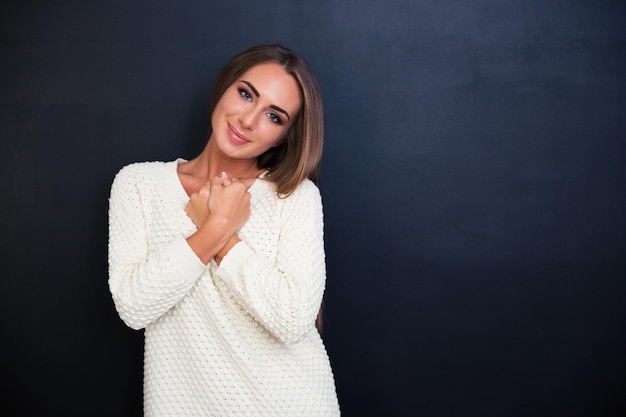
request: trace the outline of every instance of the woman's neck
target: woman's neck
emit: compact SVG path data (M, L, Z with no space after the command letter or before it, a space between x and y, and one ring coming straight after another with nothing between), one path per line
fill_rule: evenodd
M216 176L220 176L225 171L229 177L243 179L258 177L263 171L256 166L256 159L243 160L229 159L223 157L213 150L209 143L199 156L185 163L184 172L198 178L202 178L207 181Z

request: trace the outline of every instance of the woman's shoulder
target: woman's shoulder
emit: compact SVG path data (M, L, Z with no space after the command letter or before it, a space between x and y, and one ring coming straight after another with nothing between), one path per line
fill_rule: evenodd
M256 182L259 183L264 187L264 193L271 194L283 201L298 200L304 198L319 197L320 193L319 189L315 183L309 179L306 179L296 186L293 192L287 195L281 195L277 192L275 184L271 180L261 176Z
M133 178L137 179L146 178L146 179L161 175L166 172L176 161L144 161L140 162L134 162L124 166L116 173L116 178Z
M161 161L145 161L143 162L134 162L122 167L115 175L112 186L113 188L120 187L138 187L142 189L152 189L155 185L165 183L170 170L174 170L176 166L172 166L178 161L171 161L167 162Z
M293 194L302 195L317 196L321 195L318 187L314 182L309 179L305 179L295 189Z
M305 205L307 206L312 205L321 205L321 195L318 187L312 180L306 179L300 183L291 194L283 198L286 205L296 206Z

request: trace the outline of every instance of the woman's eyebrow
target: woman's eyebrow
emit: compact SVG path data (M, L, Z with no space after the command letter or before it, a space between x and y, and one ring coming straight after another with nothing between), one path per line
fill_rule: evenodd
M260 97L260 93L258 91L250 82L243 80L241 81L246 84L257 98ZM270 105L270 107L284 114L287 118L289 120L290 118L289 114L283 109L275 105Z
M260 97L260 95L258 91L250 82L243 80L241 81L246 84L252 91L257 97Z

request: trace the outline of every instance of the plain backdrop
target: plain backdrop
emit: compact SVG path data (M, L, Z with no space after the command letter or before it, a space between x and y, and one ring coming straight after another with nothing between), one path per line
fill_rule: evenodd
M232 55L253 44L279 42L301 53L317 74L325 102L326 139L320 188L324 200L327 270L324 335L344 416L620 416L626 413L622 385L626 371L626 208L625 167L626 111L626 5L622 0L460 0L179 1L149 0L13 1L0 4L0 292L2 416L141 416L142 333L125 327L116 314L107 286L107 216L109 187L116 172L130 162L195 157L206 141L210 89L218 71Z

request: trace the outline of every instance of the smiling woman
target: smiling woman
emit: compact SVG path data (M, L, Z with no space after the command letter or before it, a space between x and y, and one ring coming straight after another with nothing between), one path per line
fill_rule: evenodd
M243 178L263 169L257 167L256 157L279 145L293 122L289 114L297 115L301 106L301 100L297 82L281 65L271 62L257 65L246 71L241 78L227 89L212 113L212 134L208 144L227 158L238 160L240 164L247 164L253 167L242 166Z
M253 46L232 59L217 77L211 100L211 134L203 151L195 159L136 163L122 168L112 184L109 211L109 285L118 313L130 328L145 329L144 410L146 416L248 415L253 416L336 416L340 414L329 358L315 324L322 301L326 279L321 196L316 184L323 142L322 101L316 80L303 59L280 45Z

